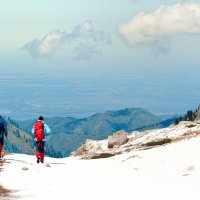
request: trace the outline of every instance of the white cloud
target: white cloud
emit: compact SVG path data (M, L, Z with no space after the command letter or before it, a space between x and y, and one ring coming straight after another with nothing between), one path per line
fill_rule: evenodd
M40 56L46 56L51 54L55 52L61 47L63 42L65 39L65 32L62 32L58 30L54 30L48 34L41 40L40 41L36 39L31 42L30 42L25 45L24 45L23 49L27 50L30 54L30 55L35 57Z
M96 30L94 27L93 23L89 21L86 22L77 26L71 33L67 35L68 40L72 41L75 45L73 49L73 53L75 54L75 59L78 60L89 60L93 57L100 55L102 55L102 50L100 50L100 47L102 47L102 45L107 45L111 43L111 34L103 30Z
M155 44L162 48L162 44L161 44L160 40L163 41L163 38L171 38L179 34L200 34L200 3L180 3L173 5L164 5L160 7L152 12L146 13L142 12L129 21L118 26L118 30L121 35L128 45L138 45ZM169 49L169 44L164 43L164 45L167 48L162 50L165 50Z
M62 46L66 45L68 49L69 48L72 47L72 53L76 53L76 59L84 59L88 60L95 55L101 55L99 48L103 45L110 44L111 42L111 38L110 33L107 32L103 30L96 30L92 22L88 21L87 21L82 24L77 26L69 33L58 30L55 30L44 36L42 40L40 40L36 39L31 42L28 43L23 46L23 49L29 52L30 55L34 57L51 55L52 54L59 50Z
M82 23L84 24L79 25L76 27L75 28L70 35L72 37L78 38L81 37L86 37L86 38L92 35L94 31L92 22L86 21L88 22Z
M68 33L68 38L78 40L78 39L91 41L96 42L101 42L105 44L109 44L111 41L110 33L107 32L103 30L96 30L94 27L93 23L90 21L86 21L86 22L82 24L77 26L69 35Z

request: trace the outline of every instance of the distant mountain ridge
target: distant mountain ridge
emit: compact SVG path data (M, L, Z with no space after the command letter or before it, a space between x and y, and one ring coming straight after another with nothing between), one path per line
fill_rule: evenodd
M86 118L79 119L68 117L61 117L45 118L45 121L50 127L55 134L48 137L47 145L51 146L56 151L61 152L62 156L66 156L76 149L87 139L93 139L98 140L107 138L111 134L119 130L124 130L128 132L135 130L142 130L159 128L167 126L175 121L174 117L164 120L146 110L139 108L128 108L124 109L115 111L109 111L102 113L98 113ZM29 133L32 128L33 124L36 119L35 120L19 121L17 122L20 128L24 129Z

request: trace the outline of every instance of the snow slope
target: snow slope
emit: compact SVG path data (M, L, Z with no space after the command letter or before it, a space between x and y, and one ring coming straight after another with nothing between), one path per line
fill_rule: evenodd
M5 157L6 161L4 165L4 171L0 173L0 185L6 188L14 191L10 197L4 198L11 200L17 197L21 199L40 200L50 199L54 200L58 199L61 200L79 200L84 199L91 200L114 199L116 200L120 199L153 200L179 200L200 200L200 136L190 138L187 138L183 140L154 148L143 150L136 149L129 152L125 152L121 154L109 158L92 160L82 160L77 157L71 157L62 159L46 158L45 163L52 167L46 167L45 164L37 164L34 156L23 155L19 154L8 155ZM155 136L159 131L157 130L150 134ZM106 140L99 142L105 147ZM180 130L176 135L182 135L183 131ZM22 169L27 167L27 171ZM169 128L169 136L171 130ZM145 133L143 137L147 137ZM198 125L196 130L199 130Z

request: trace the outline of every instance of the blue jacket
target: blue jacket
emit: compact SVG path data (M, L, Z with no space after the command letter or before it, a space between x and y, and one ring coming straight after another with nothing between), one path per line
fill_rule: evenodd
M52 134L51 131L51 130L48 126L48 125L43 122L45 121L42 121L44 125L44 129L45 137L43 140L44 141L46 141L46 136ZM31 131L31 132L34 136L35 131L34 128L34 125ZM34 139L35 141L39 141L35 138ZM40 121L42 120L37 120Z
M4 132L0 132L0 138L2 138L5 134L6 138L8 134L7 125L6 121L1 117L0 118L0 124L2 124L4 130L2 131Z

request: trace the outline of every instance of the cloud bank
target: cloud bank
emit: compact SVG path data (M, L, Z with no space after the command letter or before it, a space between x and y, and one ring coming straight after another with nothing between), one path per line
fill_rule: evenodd
M68 33L64 31L56 30L52 31L46 35L40 40L36 39L28 43L23 46L23 50L26 50L31 56L35 57L39 57L48 56L53 54L60 50L62 47L71 48L72 48L71 52L75 54L75 59L81 59L90 60L90 58L95 56L98 55L102 55L100 48L111 43L111 34L103 30L96 30L92 22L88 21L87 21L80 25L79 25L72 30L72 32Z
M169 39L170 39L174 36L181 34L200 34L200 3L180 3L173 5L164 5L160 7L152 12L146 13L142 12L127 22L122 24L118 26L118 31L127 44L132 46L137 45L145 45L152 44L156 49L156 46L165 52L170 48L170 43Z

